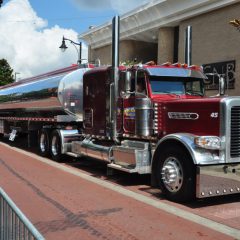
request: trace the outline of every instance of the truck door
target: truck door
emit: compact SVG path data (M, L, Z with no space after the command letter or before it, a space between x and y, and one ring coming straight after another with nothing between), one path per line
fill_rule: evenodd
M135 100L136 98L140 98L147 97L147 93L146 76L145 72L142 70L138 70L134 72L133 72L131 80L131 88L130 93L124 96L123 99L123 132L126 134L135 134Z

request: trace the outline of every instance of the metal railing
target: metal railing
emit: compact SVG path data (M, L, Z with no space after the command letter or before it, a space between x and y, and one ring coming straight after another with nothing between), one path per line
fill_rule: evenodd
M26 217L20 210L13 202L3 190L4 189L0 188L0 240L36 240L44 240L44 238L38 231L30 222Z

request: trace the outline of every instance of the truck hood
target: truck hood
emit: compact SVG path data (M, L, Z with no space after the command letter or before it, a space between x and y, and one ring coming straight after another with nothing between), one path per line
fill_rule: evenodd
M189 99L185 98L171 99L165 99L163 102L163 99L155 98L154 100L153 98L154 108L159 110L157 112L158 124L158 131L161 136L163 136L174 133L178 133L183 132L201 136L206 135L220 136L220 104L222 98L201 98Z

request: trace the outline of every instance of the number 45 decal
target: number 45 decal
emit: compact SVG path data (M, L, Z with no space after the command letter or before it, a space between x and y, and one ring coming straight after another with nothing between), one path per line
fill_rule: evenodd
M218 112L213 112L210 114L211 118L218 118Z

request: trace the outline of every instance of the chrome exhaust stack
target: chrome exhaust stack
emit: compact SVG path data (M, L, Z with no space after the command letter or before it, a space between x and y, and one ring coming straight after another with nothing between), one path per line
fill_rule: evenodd
M119 67L119 38L120 22L120 18L119 16L115 16L112 21L112 66L113 68L118 67Z
M118 82L119 78L118 74L119 62L119 40L120 22L120 18L119 16L115 16L112 21L112 74L113 86L111 89L112 92L110 101L111 101L110 117L112 128L112 137L115 142L119 142L117 136L117 111L118 91Z
M192 64L192 26L188 26L185 31L185 64L186 62L188 66L191 66Z

